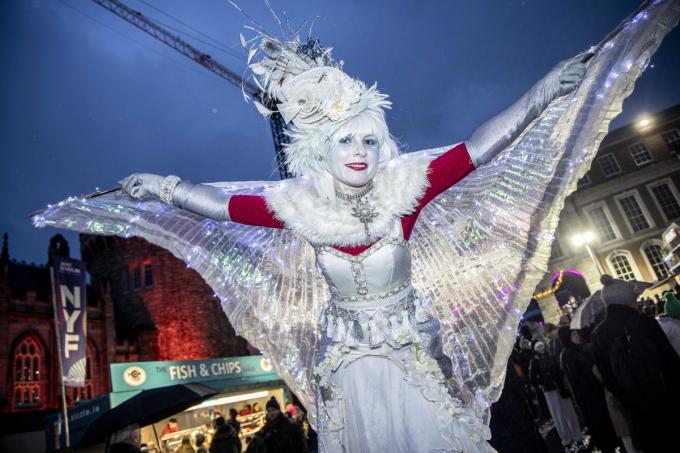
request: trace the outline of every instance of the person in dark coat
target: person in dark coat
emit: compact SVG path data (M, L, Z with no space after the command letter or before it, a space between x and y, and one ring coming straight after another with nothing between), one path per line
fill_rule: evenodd
M241 445L240 440L235 430L231 425L227 423L223 417L217 417L214 422L216 429L216 431L211 442L209 453L240 453Z
M559 328L558 333L563 349L560 355L560 365L570 386L575 401L580 410L591 437L591 443L605 453L613 453L620 444L611 421L606 402L603 385L597 379L592 371L594 361L587 351L589 345L582 345L578 330L571 330L567 325Z
M227 423L231 425L234 429L236 432L238 438L241 429L240 424L240 423L237 419L238 413L235 408L230 408L229 411L229 419ZM240 443L240 439L239 442L239 452L243 451L242 450L242 446Z
M630 415L632 436L635 447L646 452L668 452L668 446L676 443L675 433L676 427L675 419L667 416L668 409L680 406L680 359L673 349L656 320L638 313L636 301L644 287L642 282L628 282L605 275L600 279L604 286L601 293L607 312L605 318L592 332L592 341L597 369L606 388L616 396Z
M512 357L507 365L505 381L500 399L492 405L491 410L490 428L492 437L489 442L491 446L504 453L547 453L548 451L533 421L530 402L525 393L523 380L517 371L522 369L513 362Z
M280 405L274 396L266 404L266 421L264 426L258 435L266 447L267 453L297 453L306 452L306 447L304 441L303 435L299 427L281 412Z
M560 370L556 369L555 362L549 353L544 343L538 341L534 347L535 353L531 360L529 372L532 383L540 388L543 392L551 416L564 447L574 446L582 441L582 433L577 415L572 403L569 392L563 380Z

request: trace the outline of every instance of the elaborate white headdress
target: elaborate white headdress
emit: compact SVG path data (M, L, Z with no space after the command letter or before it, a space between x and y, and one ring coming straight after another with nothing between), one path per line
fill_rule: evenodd
M307 174L318 169L326 149L323 145L333 133L349 120L366 111L372 111L383 116L383 109L390 108L391 104L386 95L378 91L376 83L368 88L364 82L352 78L341 70L343 61L335 63L331 56L331 49L322 48L317 39L309 39L303 43L297 38L284 42L262 34L259 38L259 47L248 48L246 40L242 37L241 42L249 50L248 61L255 81L266 95L262 102L254 101L258 111L266 117L278 111L291 129L287 132L292 141L286 147L286 159L289 170L295 174Z

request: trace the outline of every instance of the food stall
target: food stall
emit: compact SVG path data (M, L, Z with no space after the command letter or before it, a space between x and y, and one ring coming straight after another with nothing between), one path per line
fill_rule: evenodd
M240 414L237 418L241 426L240 436L244 447L250 438L264 426L265 402L274 395L282 406L291 398L291 393L274 370L269 359L259 355L190 361L167 361L114 364L110 365L112 389L110 396L112 408L146 389L194 382L198 382L218 390L219 394L199 404L152 425L141 428L141 441L151 451L173 452L180 443L183 436L190 436L193 444L197 435L202 433L206 438L208 444L214 433L213 420L219 416L229 419L229 410L233 408ZM172 418L176 423L169 423Z

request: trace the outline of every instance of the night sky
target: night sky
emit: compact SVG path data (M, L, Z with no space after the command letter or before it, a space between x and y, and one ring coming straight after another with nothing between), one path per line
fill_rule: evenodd
M48 238L58 231L33 229L27 215L51 202L117 185L116 181L133 172L176 174L193 182L277 179L272 141L267 122L242 98L241 91L89 0L7 0L0 2L0 201L0 233L9 232L11 257L44 264ZM286 10L294 25L318 16L313 33L325 45L334 47L334 57L346 60L345 71L369 83L377 80L382 91L390 94L394 105L388 116L389 126L406 151L445 145L466 139L479 124L514 101L556 63L594 45L640 4L638 0L480 0L476 1L336 0L272 0L277 10ZM246 19L224 0L123 0L126 4L169 28L238 73L243 73L246 59L238 38ZM680 31L670 33L613 125L618 126L680 102ZM239 0L240 4L252 17L274 33L277 27L261 0ZM78 249L76 235L69 234L72 250Z

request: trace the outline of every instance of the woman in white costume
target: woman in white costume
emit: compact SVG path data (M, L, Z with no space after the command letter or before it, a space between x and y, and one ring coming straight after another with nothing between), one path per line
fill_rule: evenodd
M591 61L586 74L585 54L560 63L509 108L479 127L467 141L441 150L400 155L385 123L386 96L345 74L317 42L281 41L261 35L258 59L250 66L269 97L268 106L281 114L290 128L291 142L286 149L287 165L297 178L276 183L192 184L172 175L133 174L121 181L122 193L66 201L35 216L34 223L105 234L138 235L167 248L196 269L216 291L235 330L272 358L280 374L305 405L318 430L321 452L491 452L486 416L490 403L498 397L519 314L545 268L550 241L563 200L588 167L607 126L642 68L630 65L622 83L597 98L599 77L611 68L646 59L660 42L660 19L678 11L667 4L652 7L643 26L631 27L610 41L642 42L619 54L603 48ZM273 112L259 103L258 110L266 116Z
M323 450L359 452L486 451L487 428L449 395L444 381L452 376L439 347L438 324L411 286L411 264L408 242L419 213L432 199L504 149L554 99L575 89L586 70L580 56L561 63L504 113L479 128L467 142L455 146L434 159L428 156L389 166L398 153L385 122L383 109L390 105L385 96L328 64L327 54L313 42L305 44L307 55L290 45L266 39L261 46L268 56L253 67L264 74L268 93L278 101L277 109L293 128L293 141L286 149L287 163L294 174L310 178L270 189L263 195L228 195L216 187L180 182L179 178L135 173L121 182L124 191L137 199L151 195L165 202L217 220L229 220L255 226L292 229L314 246L318 263L330 289L331 297L322 317L322 338L315 372L318 380L317 407L319 438ZM319 60L324 64L294 74L288 69L301 66Z

